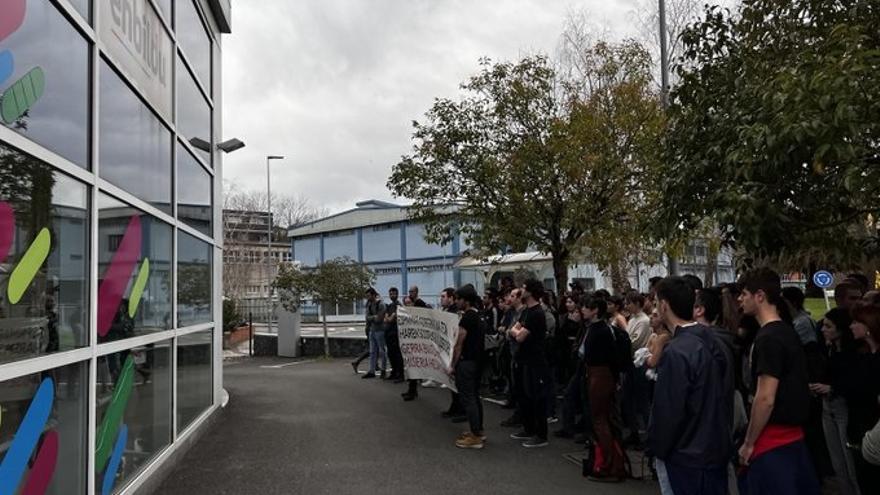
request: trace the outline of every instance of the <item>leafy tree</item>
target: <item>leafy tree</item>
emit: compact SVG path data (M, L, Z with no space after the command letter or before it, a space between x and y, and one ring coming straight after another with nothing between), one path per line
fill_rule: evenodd
M746 0L737 15L716 7L707 9L704 19L690 26L682 35L683 55L678 67L679 85L673 90L666 170L658 183L664 200L657 225L661 236L681 234L709 221L721 226L722 240L739 248L747 263L770 261L796 270L815 262L838 269L876 262L880 249L877 218L880 213L880 29L880 3L866 0Z
M414 122L414 152L395 165L387 185L394 194L413 199L412 218L425 224L428 240L443 242L458 228L476 248L477 254L488 255L503 251L535 249L552 255L557 288L567 287L567 270L572 257L584 254L613 265L626 258L631 233L650 194L643 185L658 150L662 121L659 100L650 83L650 55L634 41L617 44L598 42L577 58L582 65L584 79L571 80L560 76L546 57L532 55L515 62L494 63L482 59L480 72L462 85L463 95L459 100L437 99L426 115L426 123Z
M281 264L278 276L274 284L280 291L282 302L286 307L297 306L301 297L310 296L319 303L323 325L325 358L330 356L327 320L327 307L360 299L368 288L372 285L375 279L374 273L364 265L347 258L336 258L325 262L312 270L301 270L288 263Z

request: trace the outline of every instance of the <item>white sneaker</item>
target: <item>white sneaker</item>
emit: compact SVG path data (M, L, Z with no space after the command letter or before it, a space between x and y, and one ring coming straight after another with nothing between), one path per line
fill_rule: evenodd
M432 380L425 380L420 384L424 387L428 387L435 388L440 386L440 384L439 383Z

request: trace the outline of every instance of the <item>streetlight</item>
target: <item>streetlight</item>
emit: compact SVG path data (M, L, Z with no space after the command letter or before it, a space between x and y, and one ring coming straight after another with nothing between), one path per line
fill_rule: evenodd
M270 164L272 160L282 160L285 156L275 155L270 155L266 157L267 183L267 214L268 220L267 224L268 244L268 250L266 258L267 278L267 312L268 310L267 322L268 332L271 333L272 303L271 263L272 259L272 224L271 201L271 191Z
M660 45L661 71L661 102L665 111L668 107L669 103L669 68L667 39L666 10L665 0L658 0ZM669 275L677 275L679 270L677 259L672 255L668 255L667 260L667 270Z

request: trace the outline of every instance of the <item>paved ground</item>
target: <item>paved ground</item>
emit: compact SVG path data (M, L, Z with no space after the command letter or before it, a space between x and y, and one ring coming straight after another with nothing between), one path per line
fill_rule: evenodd
M404 404L399 396L404 386L375 380L366 381L353 374L346 361L304 361L293 365L291 360L253 358L226 362L225 387L232 397L215 427L202 438L157 493L167 494L368 494L372 493L429 495L470 492L516 494L659 494L654 482L629 481L621 485L592 484L580 476L580 469L562 456L578 450L570 441L555 440L548 448L528 451L507 437L512 431L497 426L508 412L486 403L488 445L481 451L461 451L452 442L463 427L441 419L438 413L448 405L448 391L423 388L419 400Z

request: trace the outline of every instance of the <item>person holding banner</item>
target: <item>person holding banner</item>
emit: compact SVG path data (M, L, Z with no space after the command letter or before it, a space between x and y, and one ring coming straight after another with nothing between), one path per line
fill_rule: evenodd
M483 427L483 411L482 402L479 395L484 347L484 326L477 308L479 297L474 287L469 284L462 287L455 292L455 299L458 307L463 311L453 352L449 374L454 376L460 402L465 411L469 424L470 430L459 436L455 443L458 448L482 449L486 439Z

